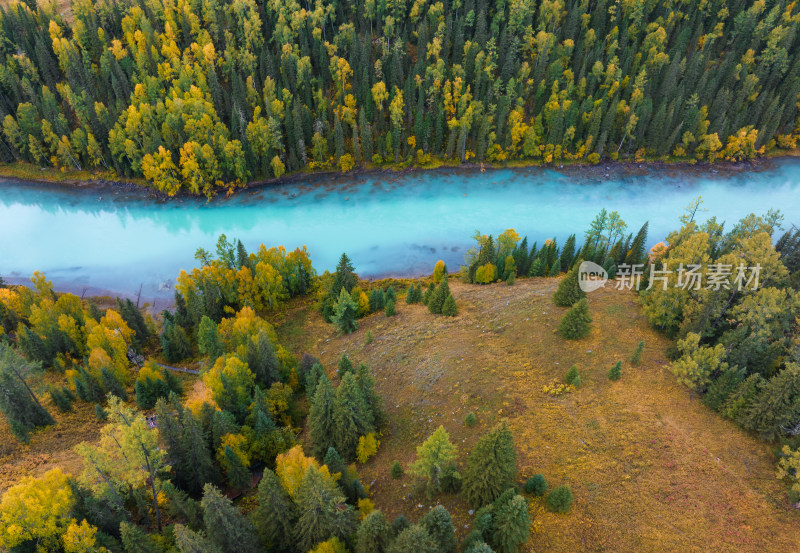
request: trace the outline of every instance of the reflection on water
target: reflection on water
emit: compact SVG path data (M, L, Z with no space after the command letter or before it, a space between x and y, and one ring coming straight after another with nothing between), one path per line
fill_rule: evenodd
M301 182L248 191L208 203L198 199L181 199L167 202L148 199L141 194L115 191L110 188L73 190L0 179L0 275L26 277L34 270L43 270L56 285L105 289L120 293L135 293L142 284L144 297L169 296L177 271L195 266L193 255L197 247L212 249L220 232L240 239L250 250L261 243L292 248L307 244L317 270L333 269L342 250L348 252L361 276L427 274L440 257L451 267L458 267L475 229L495 234L512 227L532 243L554 236L563 241L571 232L582 232L600 208L617 209L634 233L644 221L650 220L650 246L676 227L678 217L694 196L702 195L709 213L731 223L746 214L779 207L787 216L787 223L800 223L800 161L784 160L768 164L764 170L745 172L712 169L680 170L599 167L561 172L539 169L507 170L481 172L450 169L426 172L313 177Z

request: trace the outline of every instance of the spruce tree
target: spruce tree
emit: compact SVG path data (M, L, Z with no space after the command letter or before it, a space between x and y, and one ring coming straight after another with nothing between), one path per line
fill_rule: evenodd
M764 439L773 440L785 432L800 420L800 365L791 362L787 367L767 381L763 388L755 398L742 417L743 427L758 432Z
M287 552L293 551L292 545L294 528L297 518L297 510L294 503L281 484L279 479L273 471L267 467L259 484L256 496L258 505L252 515L255 526L268 550L272 551Z
M336 324L341 332L345 334L349 334L355 331L358 327L357 318L358 306L344 287L342 288L337 300L333 307L333 311L332 322Z
M568 272L575 257L576 236L572 233L563 246L559 260L559 264L561 272Z
M161 553L162 549L158 547L149 535L137 525L126 522L120 523L120 536L125 553Z
M201 533L193 531L187 527L181 524L174 525L175 543L180 553L225 553L217 545L207 538Z
M395 540L388 549L386 553L438 553L439 548L425 528L420 525L415 524L407 528L400 532Z
M609 371L607 376L609 380L614 381L618 381L621 377L621 372L622 364L619 360Z
M208 356L208 365L212 366L219 357L223 355L224 351L223 346L219 338L217 326L210 318L204 315L199 324L197 341L199 350L202 355Z
M527 501L520 495L514 495L512 499L496 509L493 509L493 523L492 542L497 553L516 553L519 547L528 540L531 521L529 515Z
M624 262L630 265L643 264L646 260L646 245L648 232L649 222L645 222L634 238L629 250L626 252Z
M427 513L420 519L419 524L426 530L438 547L438 553L455 553L457 545L454 526L450 515L446 508L441 505L437 505Z
M22 442L27 442L29 438L29 433L37 427L55 424L55 421L43 406L29 386L26 380L35 374L41 368L38 364L28 362L9 345L4 343L0 342L0 410L4 413L15 436Z
M335 272L330 294L334 297L339 297L342 288L349 294L358 282L358 278L354 272L353 266L347 255L343 253L340 259Z
M385 307L385 313L386 317L391 317L395 315L396 313L395 302L393 299L389 298L386 302Z
M375 391L375 382L372 374L365 363L360 363L356 372L356 380L371 416L374 423L375 427L379 428L385 423L385 414L383 411L383 401L379 394Z
M464 475L463 490L467 500L473 507L477 508L492 502L505 490L512 484L516 474L516 453L512 435L507 423L503 421L480 439L473 449L468 459Z
M422 296L421 300L424 305L428 305L431 297L436 289L436 285L432 282L430 282L428 287Z
M442 308L447 297L451 295L448 282L448 276L445 275L439 285L430 297L428 304L429 311L434 314L442 314Z
M336 449L346 460L354 460L359 437L374 431L373 418L371 413L356 379L352 373L347 373L336 391L333 407L334 432L333 436Z
M314 456L318 459L322 459L330 447L336 444L335 438L334 403L335 395L331 381L324 374L316 386L316 390L312 399L308 418L309 434L311 441L311 449Z
M580 386L581 380L580 376L577 369L577 365L572 365L565 375L564 382L568 385L574 386L576 387Z
M360 525L356 534L355 544L355 553L386 553L393 537L391 526L383 514L379 510L375 510L366 516Z
M295 529L295 542L301 551L309 551L317 544L333 537L345 539L356 529L356 517L351 505L347 505L340 489L333 480L324 476L317 468L312 465L307 468L297 493L296 501L299 515Z
M560 281L557 289L553 296L553 300L556 305L562 307L569 307L571 306L586 296L585 292L579 287L578 272L578 265L567 272L566 276Z
M338 369L337 374L341 382L345 374L354 372L354 367L352 362L345 351L340 358L338 364Z
M256 382L267 389L275 382L280 381L280 363L275 353L274 347L265 330L261 329L256 336L248 337L245 356L245 361L256 378Z
M213 543L224 553L236 553L242 551L257 551L262 548L254 526L248 519L244 517L228 498L222 495L218 489L211 484L205 484L201 503L203 510L203 519L208 538Z
M370 309L371 312L376 312L384 308L384 295L380 288L374 288L371 292L369 297Z
M311 369L308 373L305 380L305 385L306 395L309 399L313 398L318 384L322 377L326 377L322 364L318 362L313 364Z
M245 465L242 460L230 446L226 445L223 453L226 466L226 475L228 483L232 488L240 490L249 489L251 482L251 475L249 470Z
M212 456L207 444L201 423L189 409L184 409L182 416L182 431L180 439L181 462L180 466L172 465L178 476L178 480L187 491L193 494L199 494L205 483L217 481L217 470L214 464Z
M571 340L584 338L590 334L592 318L589 313L588 301L584 298L573 305L564 316L559 324L558 331L563 338Z
M458 311L455 299L453 295L449 294L445 300L442 306L442 315L451 317L457 315Z

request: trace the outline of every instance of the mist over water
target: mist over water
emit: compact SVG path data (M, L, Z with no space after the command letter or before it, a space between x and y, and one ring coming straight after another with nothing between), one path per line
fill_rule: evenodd
M785 225L800 224L800 160L779 160L754 171L734 171L723 166L688 169L617 167L557 171L539 168L477 171L447 169L403 174L364 174L352 176L312 177L305 181L247 191L208 203L201 200L158 201L109 188L74 190L0 178L0 275L13 281L27 279L34 270L42 270L57 288L135 294L142 284L143 298L170 297L178 271L196 266L193 254L199 246L213 251L219 233L242 240L246 247L283 245L289 250L306 244L317 271L333 270L342 251L347 252L361 277L418 275L430 273L436 260L443 259L453 270L462 263L474 231L496 234L513 227L532 244L554 237L561 243L573 232L580 242L586 228L600 209L618 210L633 234L646 221L650 221L649 248L679 226L678 218L692 199L702 195L706 210L696 216L701 221L711 216L727 221L726 229L743 216L776 208L785 213Z

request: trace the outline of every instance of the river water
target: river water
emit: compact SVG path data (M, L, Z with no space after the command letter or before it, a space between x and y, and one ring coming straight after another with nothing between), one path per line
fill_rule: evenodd
M438 258L457 269L476 229L493 235L513 227L531 243L555 236L561 243L572 232L581 235L601 208L618 211L634 234L645 221L650 221L649 247L678 227L678 218L692 200L701 195L707 211L697 214L701 220L714 215L731 225L742 216L778 207L786 216L785 224L800 224L800 159L773 160L751 170L721 165L699 168L617 166L555 170L536 168L480 171L448 169L403 174L367 173L357 175L310 177L303 181L239 192L230 198L218 198L211 202L191 199L154 200L141 193L121 192L109 187L73 189L0 178L0 275L13 282L24 282L34 270L44 271L59 289L136 295L141 285L144 299L170 297L178 270L193 268L196 247L212 249L220 233L240 239L248 249L283 244L288 250L305 244L318 271L334 268L342 251L347 252L361 277L429 274Z

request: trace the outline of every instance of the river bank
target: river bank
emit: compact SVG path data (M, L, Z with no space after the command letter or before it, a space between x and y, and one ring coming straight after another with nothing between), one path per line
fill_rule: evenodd
M428 165L391 164L379 166L367 164L346 173L332 170L314 171L299 171L276 178L249 182L242 186L231 189L232 194L226 194L221 190L211 201L236 195L243 192L294 184L313 185L328 181L343 182L357 177L372 178L383 178L390 184L408 174L444 170L468 173L512 169L533 169L550 170L578 177L604 179L613 178L612 173L634 176L656 171L674 174L683 172L693 174L708 172L713 174L732 175L747 171L757 171L769 168L773 163L788 159L796 159L800 154L797 150L777 155L740 161L695 162L678 159L633 161L629 160L605 160L595 165L584 161L566 161L556 164L545 164L540 162L519 160L503 163L462 163L438 160ZM13 180L76 190L125 195L137 195L141 198L158 201L205 200L203 196L196 195L182 191L173 197L153 188L142 178L121 179L117 177L110 171L74 171L64 172L51 168L40 168L21 161L10 164L0 164L0 180Z

